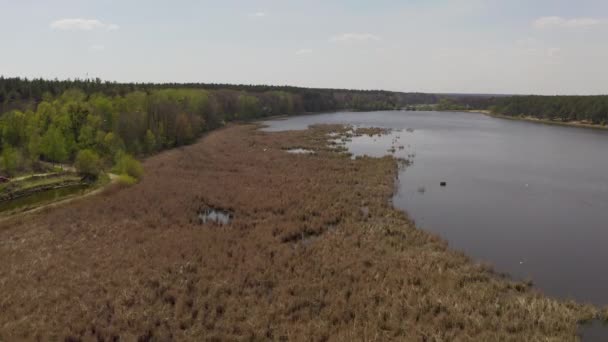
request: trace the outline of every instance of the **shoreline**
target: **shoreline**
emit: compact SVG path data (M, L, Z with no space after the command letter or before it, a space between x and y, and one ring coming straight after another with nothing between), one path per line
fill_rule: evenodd
M390 204L398 170L397 162L393 157L353 159L329 146L329 133L346 129L340 125L321 125L301 131L261 132L258 125L232 125L208 134L193 144L166 151L144 160L146 175L137 185L48 210L0 226L0 276L6 275L3 289L9 301L5 302L0 320L0 337L11 340L17 337L42 340L87 339L97 336L125 339L149 336L195 342L206 336L220 340L257 339L278 339L296 336L316 340L411 340L433 339L446 340L568 340L576 338L579 323L597 317L599 310L590 306L548 298L528 284L502 277L460 252L452 250L442 238L415 227L406 214ZM207 207L230 212L232 222L225 226L201 223L196 216ZM288 154L285 150L294 147L314 150L316 154Z
M585 128L589 129L604 130L608 130L608 125L604 126L597 124L592 124L580 122L572 121L565 121L567 122L535 118L530 116L511 116L499 114L494 113L488 110L464 110L463 112L473 113L477 113L485 115L490 117L509 120L519 121L523 121L542 124L563 126L568 127Z

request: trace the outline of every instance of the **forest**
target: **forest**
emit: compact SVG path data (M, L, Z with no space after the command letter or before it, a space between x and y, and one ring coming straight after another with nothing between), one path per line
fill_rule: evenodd
M546 120L567 122L576 121L605 126L608 122L608 96L603 95L599 96L541 96L535 95L515 96L454 95L440 99L437 108L441 110L488 110L495 114L515 117L526 116Z
M90 167L91 163L103 167L110 167L126 157L149 155L161 150L191 143L203 133L235 120L247 120L271 116L339 110L393 110L411 104L437 102L438 96L429 94L371 91L240 85L202 84L169 84L104 82L99 79L89 80L55 80L11 78L0 77L0 173L9 176L36 169L40 162L85 164L82 169L91 169L94 174L98 167Z
M493 113L510 116L529 116L542 119L567 122L572 121L586 122L599 125L605 125L608 121L608 96L514 96L504 98L496 99L488 107Z

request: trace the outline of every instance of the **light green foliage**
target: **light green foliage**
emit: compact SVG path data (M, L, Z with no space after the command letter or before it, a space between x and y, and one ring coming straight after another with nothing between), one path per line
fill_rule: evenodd
M97 177L101 171L101 165L100 158L97 153L90 149L86 149L78 152L75 162L75 166L79 173L86 176Z
M256 117L260 115L259 100L254 96L241 94L238 98L237 106L238 110L237 117L240 119L247 119Z
M69 157L67 148L66 143L66 139L60 130L60 129L52 125L42 138L40 152L49 160L55 162L65 162Z
M15 149L9 145L5 145L2 149L2 152L0 156L0 170L10 176L14 175L19 167L22 161L22 157L18 150Z
M260 116L262 106L259 98L245 92L239 93L233 92L211 91L199 89L170 88L147 91L135 91L113 96L99 93L86 93L78 89L70 89L55 98L46 93L34 111L12 111L0 114L0 145L16 146L25 154L23 160L33 164L41 158L53 162L75 162L81 150L89 150L97 154L100 160L112 160L121 150L131 155L149 154L159 150L190 143L204 131L216 127L236 114L243 119ZM280 111L291 112L293 104L290 93L280 91L265 93L270 106Z
M12 145L13 146L19 146L25 141L26 137L26 116L24 112L18 111L13 111L3 115L0 121L1 134L3 139L3 143Z
M138 180L128 175L124 175L124 174L118 176L118 183L123 185L130 186L135 184L138 183Z
M147 100L147 93L139 91L135 91L126 95L124 99L124 103L125 107L123 111L133 113L141 113L145 112L146 108Z
M96 143L95 129L92 126L88 125L84 125L80 130L78 140L78 144L79 148L83 149L86 148L93 148Z
M143 177L143 168L140 163L132 156L122 151L119 151L116 156L115 166L113 170L117 173L121 175L127 175L134 178L138 180Z
M42 153L42 137L37 134L33 134L29 137L29 141L27 147L27 152L31 160L36 161L37 161Z
M443 98L445 99L441 99L438 105L438 110L464 110L468 109L465 105L457 103L457 102L451 99Z
M94 115L98 117L101 125L101 128L106 131L110 131L115 129L115 124L117 121L119 113L115 109L112 100L103 95L97 94L92 96L89 102L91 106L91 110Z
M87 116L86 125L87 125L95 129L97 129L101 128L102 122L102 118L99 116L94 114L90 114Z
M60 97L59 100L65 103L70 102L84 102L87 96L82 90L74 88L73 89L69 89L64 92Z
M119 151L123 149L124 149L124 144L120 138L120 137L115 134L112 132L106 134L103 140L103 143L106 151L110 154L115 154Z

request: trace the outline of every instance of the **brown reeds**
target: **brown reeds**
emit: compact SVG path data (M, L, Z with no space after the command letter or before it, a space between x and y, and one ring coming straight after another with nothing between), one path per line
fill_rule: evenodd
M575 338L578 321L593 316L594 309L546 298L526 285L494 275L488 268L474 263L461 253L449 250L446 243L438 237L416 229L404 214L389 206L398 164L392 157L351 159L327 146L328 133L340 128L320 126L301 132L262 133L252 125L239 125L213 132L194 145L165 152L145 161L145 175L140 184L125 188L113 188L99 195L0 224L0 341L35 340L79 341L254 340L337 340L498 341L569 340ZM197 217L201 205L230 211L234 216L229 225L201 224ZM290 154L283 150L292 146L314 150L316 154Z

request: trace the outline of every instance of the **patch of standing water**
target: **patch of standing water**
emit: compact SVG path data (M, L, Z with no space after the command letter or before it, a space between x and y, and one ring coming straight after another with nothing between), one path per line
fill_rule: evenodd
M219 225L226 225L230 223L234 216L232 212L211 208L207 208L200 211L198 215L199 220L201 224L212 223Z
M316 153L312 150L305 149L301 148L295 148L293 149L288 149L287 152L293 154L313 154Z
M608 325L605 323L598 320L594 320L594 321L584 324L580 327L579 331L579 335L582 341L589 342L603 342L607 341L608 333Z

